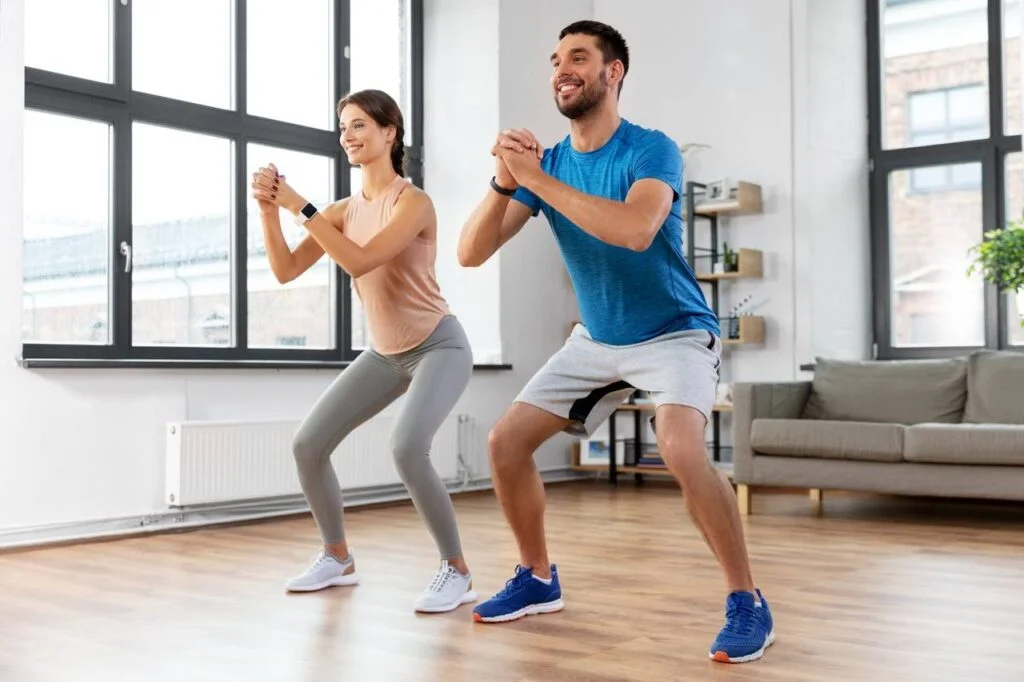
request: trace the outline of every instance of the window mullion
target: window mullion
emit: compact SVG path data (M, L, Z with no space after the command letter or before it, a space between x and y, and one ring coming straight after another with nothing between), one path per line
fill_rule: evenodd
M988 0L988 55L989 91L990 137L995 140L1003 136L1004 126L1004 102L1003 91L1004 87L1003 76L1004 71L1003 56L1004 43L1002 28L1002 20L1003 0Z
M350 4L348 0L334 0L333 10L334 14L334 100L337 101L349 91L351 83L350 36ZM335 275L333 288L335 297L334 316L335 341L339 355L342 360L353 360L356 355L352 348L352 311L351 300L352 290L350 277L339 267L335 266L334 271ZM342 153L336 153L334 186L337 199L346 198L351 192L350 166ZM336 144L341 133L336 119L334 129Z
M119 359L132 358L132 259L134 252L132 221L132 162L131 129L132 121L130 113L131 89L132 4L112 0L114 16L114 46L115 88L123 104L114 124L112 179L113 232L111 241L112 285L112 315L114 356Z
M248 326L248 199L250 190L247 169L248 149L244 126L247 92L246 74L247 70L247 26L246 3L242 0L233 0L234 30L234 104L239 133L234 136L234 174L233 183L235 188L234 207L232 219L233 239L229 251L229 260L232 270L232 323L235 355L241 358L249 357Z
M131 3L123 3L118 0L110 0L113 4L114 20L114 84L121 101L128 102L131 94L131 28L132 24L131 15Z

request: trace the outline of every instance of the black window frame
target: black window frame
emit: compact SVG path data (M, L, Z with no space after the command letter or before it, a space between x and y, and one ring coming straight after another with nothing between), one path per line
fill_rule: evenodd
M956 357L981 349L1022 351L1023 347L1008 344L1006 298L991 283L985 282L984 307L984 344L980 346L899 347L892 344L892 328L889 214L889 177L892 172L924 166L980 162L982 171L982 228L977 236L980 242L984 232L1001 228L1007 223L1006 204L1005 162L1007 155L1022 150L1020 134L1005 134L1003 4L1002 0L988 0L988 74L989 134L987 138L909 147L885 148L882 143L885 126L883 105L884 71L882 44L884 0L866 0L869 191L874 357L881 360Z
M112 0L114 83L103 83L25 66L25 109L71 115L109 123L113 128L111 237L109 241L112 343L105 345L49 343L22 343L22 366L98 367L119 366L144 367L335 367L349 365L362 351L352 348L351 279L335 264L335 298L334 325L335 349L248 348L248 301L246 255L249 184L246 155L249 142L314 153L331 157L335 197L342 198L350 194L350 166L340 148L338 122L327 130L250 115L246 111L247 0L233 0L235 109L227 110L131 90L131 4ZM192 132L214 134L234 142L231 269L234 343L226 347L184 346L136 346L132 344L132 274L125 269L118 247L123 240L132 243L131 189L131 124L137 120ZM410 144L406 146L408 178L423 188L424 71L423 66L423 0L406 0L409 17L411 108L407 113ZM332 0L333 94L335 101L348 91L350 82L350 0Z

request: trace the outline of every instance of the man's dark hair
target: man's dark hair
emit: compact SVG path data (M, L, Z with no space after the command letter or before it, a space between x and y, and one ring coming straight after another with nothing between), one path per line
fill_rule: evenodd
M581 20L570 24L560 31L559 41L568 35L589 35L595 37L599 48L602 52L605 64L617 59L623 63L623 80L619 84L619 92L621 92L622 85L629 68L629 49L623 36L614 28L604 23L592 20Z

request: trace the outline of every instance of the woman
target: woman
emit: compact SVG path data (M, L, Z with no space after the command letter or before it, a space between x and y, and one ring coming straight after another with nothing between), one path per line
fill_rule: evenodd
M391 440L397 469L441 553L441 566L430 585L416 601L415 609L430 612L449 611L476 599L468 567L463 557L453 507L445 487L429 461L429 451L436 432L468 385L473 363L470 345L459 321L451 314L435 278L437 220L430 198L404 178L403 116L394 100L383 91L365 90L348 95L338 103L342 145L351 164L362 168L362 192L317 210L289 186L273 163L253 174L253 197L258 201L270 266L281 284L297 278L326 253L350 275L366 312L372 345L347 367L318 400L294 437L293 449L301 484L325 545L308 569L285 584L289 591L312 591L335 585L355 585L359 580L344 536L342 493L329 458L344 436L399 397L406 395ZM289 210L309 233L292 252L281 232L278 206Z

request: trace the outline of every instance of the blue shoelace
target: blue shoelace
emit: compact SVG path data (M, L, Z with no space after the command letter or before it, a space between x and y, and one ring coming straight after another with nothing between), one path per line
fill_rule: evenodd
M730 600L726 612L726 624L724 630L727 634L748 638L754 636L760 624L760 618L756 607L744 601L736 600Z

